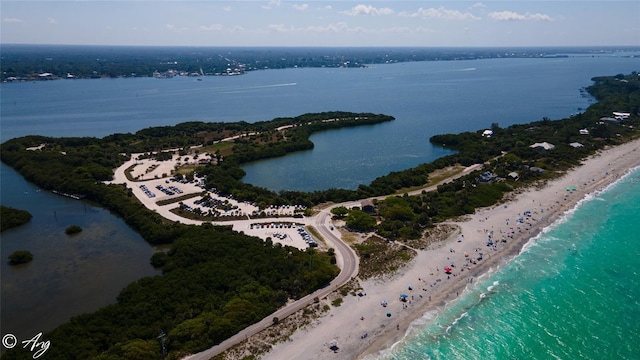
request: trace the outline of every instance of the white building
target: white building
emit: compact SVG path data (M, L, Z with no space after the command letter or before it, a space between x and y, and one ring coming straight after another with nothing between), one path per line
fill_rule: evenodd
M547 142L543 142L541 143L535 143L530 146L532 148L538 148L544 150L551 150L555 148L555 145L551 144Z

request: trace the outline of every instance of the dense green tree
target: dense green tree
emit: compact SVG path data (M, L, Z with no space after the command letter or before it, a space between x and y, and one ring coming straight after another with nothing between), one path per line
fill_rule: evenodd
M32 216L28 211L13 208L4 206L0 206L0 232L27 223L31 220Z
M331 208L331 213L336 216L341 218L342 217L346 216L349 212L349 211L346 207L342 206L340 206L332 209Z
M368 214L361 210L353 209L355 210L350 210L348 215L346 216L345 221L346 225L351 229L362 231L368 231L373 230L376 224L376 219L372 216Z

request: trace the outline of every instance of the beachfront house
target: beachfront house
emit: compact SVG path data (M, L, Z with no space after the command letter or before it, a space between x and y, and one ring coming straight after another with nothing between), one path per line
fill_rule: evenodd
M589 130L585 128L586 129L580 129L579 132L581 135L587 135L589 134Z
M365 212L365 213L374 214L375 214L375 207L373 201L369 199L366 199L361 202L361 210Z
M578 142L572 142L574 143L570 143L569 145L575 148L579 148L584 146L584 145Z
M483 173L477 178L477 181L480 183L490 183L496 180L498 177L496 174L490 171L487 171Z
M613 112L614 117L619 120L621 121L629 118L630 117L630 113L622 112Z
M543 173L544 171L544 169L537 167L530 167L527 165L525 165L524 168L530 170L528 171L539 173Z
M491 137L493 134L493 132L494 131L486 129L488 130L484 130L482 134L482 137Z
M531 145L530 144L530 148L533 148L542 150L547 151L551 150L555 148L555 145L552 144L547 142L543 142L541 143L535 143Z

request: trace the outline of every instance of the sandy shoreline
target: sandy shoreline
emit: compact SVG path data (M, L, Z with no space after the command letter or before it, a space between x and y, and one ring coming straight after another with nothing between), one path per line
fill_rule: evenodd
M584 161L583 165L538 188L532 188L513 195L511 199L495 207L480 209L462 221L449 222L459 229L436 248L420 251L411 263L390 278L359 281L365 296L345 296L340 307L333 307L312 324L298 330L286 341L274 345L269 353L263 355L262 359L297 359L308 358L311 353L315 359L349 359L376 358L381 353L403 339L414 321L425 316L433 316L447 303L457 298L469 284L475 283L479 277L505 264L520 252L531 239L576 206L579 201L589 194L602 189L619 178L629 169L640 165L640 138L631 142L602 151ZM400 301L401 293L407 294L407 302ZM328 348L335 344L340 349L335 352ZM447 275L444 270L448 266L453 270ZM382 301L388 302L386 307L381 306ZM482 260L477 259L482 252ZM488 245L490 239L494 244Z

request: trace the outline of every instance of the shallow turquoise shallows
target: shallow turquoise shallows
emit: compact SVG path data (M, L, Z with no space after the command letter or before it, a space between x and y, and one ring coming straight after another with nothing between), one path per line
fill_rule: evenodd
M576 208L528 244L520 255L467 291L461 299L450 304L439 315L427 314L420 324L415 324L413 333L379 358L386 359L640 359L640 265L640 168L601 193L590 195Z

